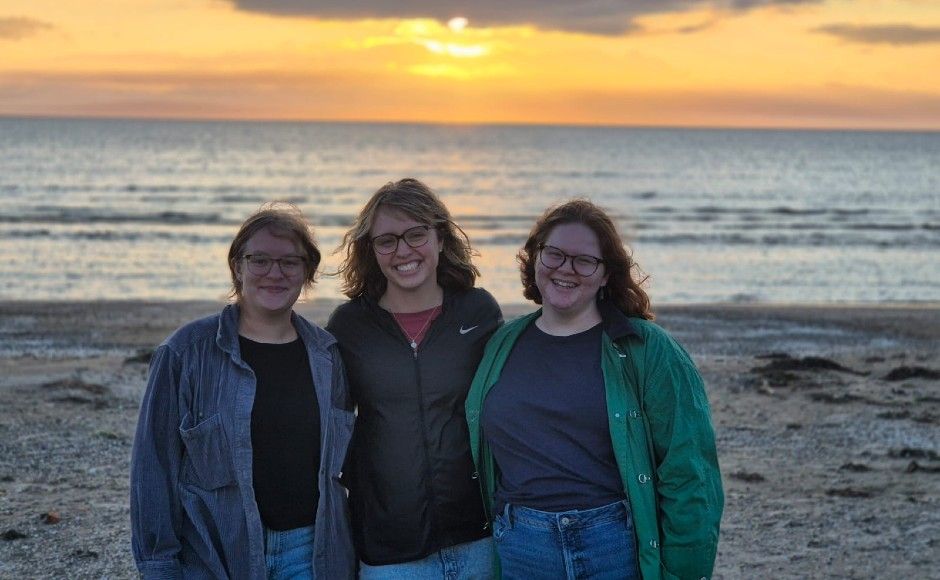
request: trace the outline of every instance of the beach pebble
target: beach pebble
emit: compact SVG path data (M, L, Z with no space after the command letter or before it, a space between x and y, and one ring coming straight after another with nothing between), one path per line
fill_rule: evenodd
M27 538L30 536L17 530L13 529L9 529L3 533L0 537L5 541L10 541Z
M740 471L729 474L731 478L750 483L753 483L766 481L766 478L762 475L758 473Z
M59 513L55 511L51 511L40 514L41 521L45 524L52 525L57 524L61 522L61 517Z

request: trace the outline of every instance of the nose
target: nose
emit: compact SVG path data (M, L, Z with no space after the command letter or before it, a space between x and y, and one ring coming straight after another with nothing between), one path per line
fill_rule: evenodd
M413 249L405 242L403 238L397 238L396 243L395 256L406 256L410 254Z
M573 266L574 257L566 255L563 260L562 264L557 267L556 270L566 270L567 272L576 273Z
M267 277L280 278L284 278L287 276L283 273L281 262L278 260L273 263L271 268L267 274ZM277 272L275 275L275 271Z

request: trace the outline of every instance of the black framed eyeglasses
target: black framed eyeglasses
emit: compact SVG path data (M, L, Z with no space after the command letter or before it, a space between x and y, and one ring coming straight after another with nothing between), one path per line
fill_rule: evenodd
M261 254L247 254L243 256L246 262L248 271L252 274L258 276L265 276L270 272L274 264L277 263L282 274L287 277L293 276L303 272L305 265L305 259L301 256L296 256L292 255L275 258Z
M372 238L371 243L376 252L383 255L387 255L396 252L399 246L399 242L402 240L411 248L418 248L426 244L429 240L430 226L424 225L420 225L408 229L400 235L389 233L383 234Z
M566 260L571 260L572 268L577 275L584 277L588 277L594 274L598 269L599 265L604 263L604 260L590 255L573 255L567 254L558 248L550 245L540 244L539 249L539 260L546 267L554 270L562 267Z

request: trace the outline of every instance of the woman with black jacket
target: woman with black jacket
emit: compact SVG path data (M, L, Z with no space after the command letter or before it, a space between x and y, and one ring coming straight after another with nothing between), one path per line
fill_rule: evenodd
M351 300L337 308L326 327L338 339L359 417L344 478L349 487L354 535L360 563L360 578L480 578L492 575L493 548L470 450L463 403L487 340L502 322L500 309L490 294L473 286L479 272L472 262L469 242L438 197L419 180L405 179L386 184L371 197L344 238L343 290Z

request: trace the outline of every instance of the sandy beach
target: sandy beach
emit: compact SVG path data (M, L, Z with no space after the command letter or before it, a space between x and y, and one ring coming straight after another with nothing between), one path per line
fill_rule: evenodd
M658 322L677 337L694 356L708 384L727 498L715 578L797 578L940 577L940 305L863 307L723 305L658 308ZM76 302L62 303L0 302L0 578L127 578L137 575L129 549L128 466L139 401L145 384L148 352L179 324L220 309L219 303ZM311 319L323 324L335 303L315 300L297 308ZM508 318L530 310L523 305L504 308Z

